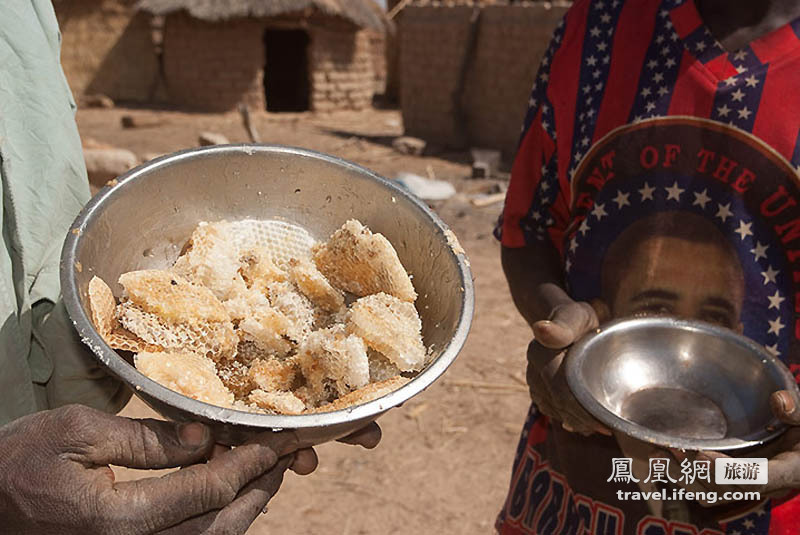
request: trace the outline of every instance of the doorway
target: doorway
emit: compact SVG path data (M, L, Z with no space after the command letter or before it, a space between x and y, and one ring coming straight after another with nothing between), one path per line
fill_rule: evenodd
M274 112L292 112L305 111L309 109L310 88L309 80L308 57L309 38L308 33L302 30L266 30L264 37L264 44L266 51L266 63L264 73L264 85L266 100L266 110Z

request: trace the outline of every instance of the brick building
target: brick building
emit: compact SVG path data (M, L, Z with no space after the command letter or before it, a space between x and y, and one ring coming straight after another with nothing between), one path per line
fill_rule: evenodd
M156 86L158 74L157 56L152 44L150 16L137 11L135 6L136 0L53 0L62 35L61 62L72 91L78 98L82 95L103 94L120 101L145 102L152 100Z
M406 7L398 18L399 45L400 101L406 133L451 147L484 147L501 149L508 158L515 152L521 124L538 64L545 51L553 31L568 7L568 3L555 4L547 2L504 3L488 1L478 3L461 0L460 4L433 2L422 5L419 1Z
M251 107L277 111L363 109L371 105L376 83L373 56L375 33L382 34L385 30L385 18L372 0L214 0L199 2L188 0L141 0L139 8L151 14L164 17L162 49L164 82L171 103L205 111L223 111L233 109L241 102Z

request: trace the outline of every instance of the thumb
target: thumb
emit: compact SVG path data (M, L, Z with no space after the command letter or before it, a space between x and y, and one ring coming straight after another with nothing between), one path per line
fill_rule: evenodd
M542 345L549 348L558 349L566 347L574 342L588 331L598 326L598 318L592 306L585 302L575 302L559 306L554 309L549 320L540 321L533 324L534 338Z
M106 415L107 420L100 425L97 433L93 433L95 439L84 452L85 460L96 465L106 465L110 464L139 469L158 469L190 465L205 459L213 446L212 434L207 426L198 422L186 423L179 423L148 419L137 420Z
M789 425L800 426L800 410L798 410L798 402L795 395L787 390L781 390L773 393L770 397L770 404L774 414L783 422Z

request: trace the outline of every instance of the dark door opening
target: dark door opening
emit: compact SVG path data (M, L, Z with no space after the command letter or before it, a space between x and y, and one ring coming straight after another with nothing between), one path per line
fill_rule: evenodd
M307 32L300 30L266 30L264 37L264 43L266 51L266 62L264 80L267 110L277 112L304 111L309 109L310 83L309 85L308 52L309 38Z

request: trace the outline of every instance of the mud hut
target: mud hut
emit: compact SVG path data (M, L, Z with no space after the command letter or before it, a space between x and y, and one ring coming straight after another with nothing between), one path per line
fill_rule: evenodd
M481 147L501 149L507 157L513 156L536 70L556 26L571 4L563 1L502 3L491 0L451 0L447 2L414 2L406 6L398 17L399 71L399 96L406 133L440 144L462 148Z
M62 35L61 62L72 91L79 98L84 95L102 94L118 101L147 102L153 98L158 74L157 56L153 47L151 32L151 16L136 10L135 0L54 0L54 6Z
M139 9L164 18L162 47L164 80L171 104L207 111L233 110L241 102L256 110L282 111L362 109L371 105L374 89L374 77L369 31L384 31L384 19L367 0L142 0L138 5Z

